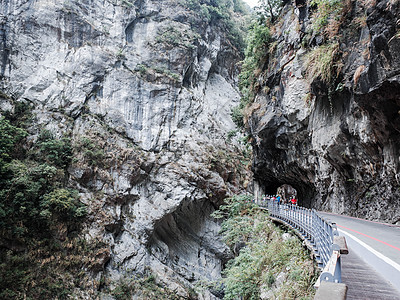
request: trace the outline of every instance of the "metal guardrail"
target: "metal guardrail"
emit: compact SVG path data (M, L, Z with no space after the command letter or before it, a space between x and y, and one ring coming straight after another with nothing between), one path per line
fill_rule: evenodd
M254 201L260 206L268 209L271 218L287 225L295 230L306 242L308 248L313 251L315 259L322 272L320 278L316 284L317 288L322 281L337 283L341 283L341 263L340 254L347 254L348 252L344 237L339 237L338 231L335 223L330 223L325 220L313 209L309 209L295 205L287 204L279 204L271 200L265 201Z

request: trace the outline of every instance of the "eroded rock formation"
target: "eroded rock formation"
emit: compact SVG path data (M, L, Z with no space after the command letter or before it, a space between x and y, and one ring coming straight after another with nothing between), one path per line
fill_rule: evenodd
M100 281L101 277L109 282L117 282L122 278L133 278L149 272L178 296L188 297L188 291L200 279L218 280L223 263L232 255L218 236L219 226L209 215L227 195L239 192L249 175L238 157L242 150L237 142L227 142L227 133L236 129L230 117L230 110L240 99L236 86L237 63L240 59L239 52L227 37L228 33L222 20L202 16L185 5L185 1L160 1L74 0L68 1L46 0L5 0L0 3L1 20L0 41L2 92L1 107L3 111L13 109L14 104L21 101L33 104L35 120L30 128L30 139L36 139L40 130L46 128L58 137L67 136L73 139L74 159L68 170L68 186L78 190L89 211L85 231L87 240L100 239L109 245L109 250L93 276ZM76 291L83 297L92 297L94 291ZM216 297L206 290L203 296L207 298Z
M276 45L275 52L271 54L262 74L258 79L259 91L251 108L252 112L248 125L253 136L254 162L255 177L264 192L272 193L283 183L291 184L299 193L300 205L399 224L400 220L399 156L400 95L399 59L400 45L398 20L400 13L399 1L345 1L347 7L338 35L327 41L322 32L312 34L315 21L314 9L304 1L296 1L285 6L282 21L272 36ZM308 52L324 43L332 43L339 41L337 53L341 59L331 61L336 64L334 79L328 84L317 78L310 82L307 78L305 66Z

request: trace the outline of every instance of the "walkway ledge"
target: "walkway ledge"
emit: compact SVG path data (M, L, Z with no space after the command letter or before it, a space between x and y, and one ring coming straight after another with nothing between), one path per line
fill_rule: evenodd
M314 300L345 300L347 296L347 285L342 283L336 283L324 281L321 281L320 285L318 289L314 298Z

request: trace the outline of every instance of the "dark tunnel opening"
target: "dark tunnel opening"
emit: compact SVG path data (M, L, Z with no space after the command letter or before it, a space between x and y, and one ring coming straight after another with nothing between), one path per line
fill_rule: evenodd
M258 183L264 195L275 195L279 193L278 189L286 185L292 188L296 191L296 197L298 200L298 205L308 208L313 208L313 204L316 194L315 188L310 184L301 183L290 181L264 181L258 180ZM291 195L293 193L288 193Z

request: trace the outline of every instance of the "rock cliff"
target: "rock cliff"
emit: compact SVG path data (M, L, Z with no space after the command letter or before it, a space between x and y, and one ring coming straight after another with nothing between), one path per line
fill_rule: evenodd
M272 33L272 41L267 60L255 85L257 94L250 108L250 116L247 125L253 137L254 161L254 176L261 188L261 192L272 193L282 184L289 184L297 189L301 205L396 224L400 224L400 188L399 184L400 124L400 52L399 25L400 8L399 1L338 1L332 11L340 7L340 11L327 16L328 24L321 28L323 7L311 6L308 1L288 1L282 11L282 17ZM317 51L329 53L330 64L322 67L318 76L312 76L309 65L323 64L316 55ZM325 81L323 75L332 78ZM314 1L322 5L324 1Z
M232 7L228 18L206 0L197 10L192 1L120 0L5 0L0 2L1 106L2 112L13 110L19 102L32 104L35 118L28 130L30 140L36 140L41 129L46 129L59 137L66 136L72 139L74 158L68 167L67 178L68 186L79 191L80 199L88 206L88 215L83 232L88 241L99 239L107 244L102 260L92 275L97 281L92 290L76 291L77 298L93 298L107 282L112 287L121 281L150 274L176 295L187 298L198 280L218 280L223 265L232 254L218 236L219 226L209 215L226 196L239 192L249 179L239 142L228 140L228 133L236 128L230 117L230 110L240 99L236 84L240 54L234 42L229 36L228 19L239 15ZM215 298L206 288L202 297Z

